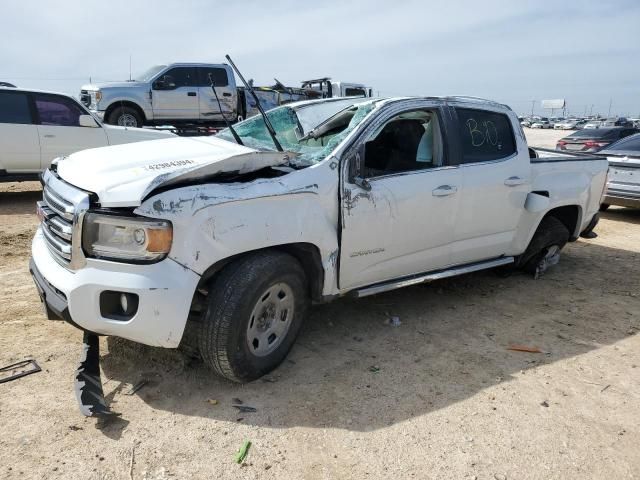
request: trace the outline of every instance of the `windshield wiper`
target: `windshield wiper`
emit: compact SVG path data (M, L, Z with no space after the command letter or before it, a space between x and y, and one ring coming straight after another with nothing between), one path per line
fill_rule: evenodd
M224 56L229 62L231 66L234 70L244 85L247 90L251 93L256 103L258 109L263 118L266 127L271 137L276 148L280 152L284 151L276 137L276 133L271 123L263 109L258 98L253 89L246 81L228 54Z
M236 142L240 145L244 146L243 142L235 130L226 117L224 113L217 93L215 87L215 83L211 72L208 76L210 83L220 111L220 113L227 127L231 132Z

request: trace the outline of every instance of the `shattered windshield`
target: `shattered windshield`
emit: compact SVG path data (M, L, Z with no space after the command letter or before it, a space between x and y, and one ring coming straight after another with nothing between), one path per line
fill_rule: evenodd
M313 165L324 159L367 115L376 106L371 102L351 105L341 110L330 117L319 121L315 128L304 130L294 109L288 106L278 107L267 112L268 117L284 150L299 154L290 163L301 167ZM260 114L235 125L234 128L245 146L259 150L275 150L274 143ZM219 132L216 136L235 143L233 135L228 128Z

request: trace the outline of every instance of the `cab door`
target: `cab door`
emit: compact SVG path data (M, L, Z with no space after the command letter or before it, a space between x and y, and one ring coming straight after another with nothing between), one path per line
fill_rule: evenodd
M458 212L461 178L459 168L447 165L448 152L444 141L442 116L439 108L427 108L394 113L366 139L349 162L359 163L364 181L345 178L342 199L342 226L339 283L340 290L359 287L413 274L445 268L451 263L450 246Z
M19 91L3 90L0 93L0 174L31 173L36 173L40 171L40 142L37 127L34 122L28 93Z
M517 121L515 115L503 112L472 108L461 108L455 107L457 128L452 129L460 149L459 166L462 177L459 210L452 247L452 261L456 264L464 264L498 257L509 253L516 234L516 229L524 211L524 204L531 185L531 169L527 147L523 139L518 143L516 135L522 135L521 131L514 131L512 122Z
M237 98L235 94L235 88L230 84L227 70L221 67L198 67L198 95L200 120L207 121L223 121L220 108L230 122L235 121L234 114L236 107ZM218 98L216 96L211 85L212 81L215 86L215 92Z
M160 75L152 84L152 107L155 120L197 120L199 117L199 102L198 97L197 74L195 67L183 66L185 67L174 67Z
M84 149L106 146L108 142L104 129L96 123L94 127L80 126L79 116L89 114L72 99L62 95L33 93L32 97L34 102L37 119L37 128L40 141L41 153L40 168L45 169L50 165L51 161L57 157L70 154Z

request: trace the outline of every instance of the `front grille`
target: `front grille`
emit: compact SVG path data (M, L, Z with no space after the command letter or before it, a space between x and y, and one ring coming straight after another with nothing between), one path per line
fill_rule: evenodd
M83 214L88 206L88 195L84 192L73 187L57 178L48 170L44 176L45 184L43 190L43 200L37 204L41 221L42 232L47 246L55 259L63 265L73 269L77 268L84 263L84 256L80 245L81 239L80 230L81 232Z

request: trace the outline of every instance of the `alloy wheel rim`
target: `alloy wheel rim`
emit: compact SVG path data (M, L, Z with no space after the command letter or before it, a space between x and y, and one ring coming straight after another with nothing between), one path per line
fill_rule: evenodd
M127 114L123 114L118 117L118 122L117 122L119 126L132 127L137 127L137 122L134 116L130 114L126 113Z

